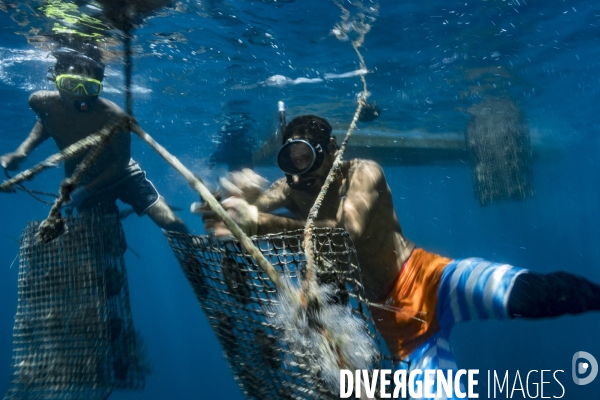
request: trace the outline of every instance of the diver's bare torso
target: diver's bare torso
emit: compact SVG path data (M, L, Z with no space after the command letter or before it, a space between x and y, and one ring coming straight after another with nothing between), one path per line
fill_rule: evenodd
M115 118L124 114L118 106L110 101L99 97L88 112L80 112L71 107L67 107L58 91L38 91L30 96L29 104L39 117L39 122L47 133L56 143L59 149L62 150L72 144L100 130L109 122ZM107 166L119 161L126 164L130 157L130 139L128 134L126 139L121 139L118 147L109 148L101 154L89 171L90 176L99 175ZM65 174L70 175L84 156L80 156L65 162Z
M356 159L344 162L342 169L342 177L331 186L320 209L317 226L343 226L351 235L356 247L367 297L374 302L385 295L396 278L400 270L414 248L414 244L404 237L393 206L392 196L380 166L374 162ZM318 194L292 190L285 184L285 180L279 180L255 203L261 211L271 208L266 203L274 202L287 207L300 219L305 220Z

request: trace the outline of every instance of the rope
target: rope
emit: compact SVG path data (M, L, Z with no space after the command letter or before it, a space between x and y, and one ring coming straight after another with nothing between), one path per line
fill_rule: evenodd
M362 109L365 105L368 92L366 79L363 74L360 77L363 84L363 90L359 97L357 108L345 137L338 151L332 167L324 183L322 188L309 212L304 231L304 250L306 255L307 269L306 281L303 284L305 292L308 297L314 297L315 292L317 266L315 259L313 232L315 227L315 220L327 192L331 184L339 177L343 160L343 154L346 148L350 138L357 124ZM360 68L366 70L365 62L359 50L369 29L364 29L360 34L358 38L352 42L352 46L357 54L360 62ZM349 16L349 12L339 3L335 1L336 5L341 8L343 21L347 23Z
M132 37L131 32L131 28L127 28L124 32L124 44L125 52L124 50L125 60L125 86L126 106L126 110L127 114L133 117L133 102L131 89L132 79L132 69L133 65L132 60L132 56L131 41Z
M37 174L49 168L54 167L60 162L73 158L91 147L100 143L104 137L112 132L112 131L123 127L123 123L129 120L125 117L121 117L121 119L110 122L98 132L90 135L42 161L31 168L16 175L12 178L0 184L0 192L15 192L13 187L21 182L32 179Z
M34 190L29 189L25 187L21 184L16 184L17 188L15 189L23 191L27 193L35 199L46 205L51 205L54 203L46 201L38 197L37 195L42 195L52 197L58 197L56 194L52 193ZM11 177L6 169L4 169L4 173L5 175L8 179L12 179L12 177Z
M307 220L304 231L304 241L303 245L306 258L306 266L307 270L306 279L302 281L302 285L301 302L306 309L317 309L321 307L322 300L319 295L319 286L317 280L317 264L315 258L315 248L314 235L315 221L325 196L332 182L338 179L340 175L344 152L351 136L357 124L360 113L366 102L368 91L365 77L361 74L361 80L363 84L363 90L358 100L358 104L351 123L344 139L339 149L331 169L315 202L311 208ZM360 33L358 38L352 42L352 46L356 52L358 56L360 64L360 68L366 70L364 59L360 53L359 48L363 44L364 38L370 27L365 25L367 28ZM321 327L322 334L325 338L336 354L340 354L340 350L339 345L331 335L336 335L335 331L329 332ZM339 2L333 1L342 11L342 20L347 23L350 14ZM345 360L341 358L336 358L338 368L348 368ZM308 313L306 317L310 318L316 314ZM363 398L367 396L360 396Z
M193 189L197 191L208 204L213 211L221 218L227 227L240 242L251 256L279 289L286 290L276 270L229 215L210 191L201 181L174 156L158 143L132 119L131 130L158 153L174 168L184 177Z
M129 117L121 117L116 124L109 124L109 128L105 127L98 133L98 140L93 141L95 146L85 157L83 161L79 163L71 177L63 180L60 186L59 193L59 198L55 200L47 218L40 224L37 237L41 241L46 243L54 239L64 232L65 226L60 210L63 204L69 200L71 192L78 186L87 169L92 165L100 154L104 151L112 137L123 128L124 124L129 122ZM81 152L81 147L80 143L94 135L91 135L68 147L76 147L77 153Z
M124 38L125 54L125 82L126 104L127 112L130 117L130 129L158 153L187 180L191 187L198 192L209 205L212 210L222 219L227 227L246 250L256 261L259 266L268 276L278 289L283 291L287 291L287 286L283 284L275 268L271 265L260 251L233 220L206 186L174 156L170 153L139 126L133 117L132 96L131 88L132 78L132 61L131 38L130 29L126 29Z
M133 116L133 105L131 88L132 78L132 70L131 29L126 29L124 38L125 54L125 81L126 107L129 118L129 128L158 153L175 169L185 178L193 189L197 191L208 204L213 211L221 218L227 227L238 240L259 266L268 276L277 288L290 294L287 285L283 284L276 270L229 215L213 195L200 180L175 157L171 154L138 125Z

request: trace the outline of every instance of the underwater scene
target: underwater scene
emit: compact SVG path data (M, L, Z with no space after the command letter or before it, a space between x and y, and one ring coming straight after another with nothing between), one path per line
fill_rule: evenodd
M481 398L540 398L595 399L599 397L600 309L600 5L597 1L473 0L468 1L314 0L188 0L0 1L0 162L4 172L0 183L0 394L6 399L280 399L385 398L385 390L350 384L346 396L339 370L390 370L478 371L473 392ZM467 373L444 398L476 398L465 394L471 385ZM394 398L436 398L411 392Z

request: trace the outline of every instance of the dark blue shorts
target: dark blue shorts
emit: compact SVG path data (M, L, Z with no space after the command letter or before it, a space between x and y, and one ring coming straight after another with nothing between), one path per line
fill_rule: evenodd
M93 211L98 211L104 213L114 213L119 212L115 202L118 199L124 203L130 205L136 213L140 216L146 213L148 209L158 202L160 195L150 180L146 179L146 173L139 168L136 163L136 168L130 174L96 193L94 193L84 200L78 209L79 212Z

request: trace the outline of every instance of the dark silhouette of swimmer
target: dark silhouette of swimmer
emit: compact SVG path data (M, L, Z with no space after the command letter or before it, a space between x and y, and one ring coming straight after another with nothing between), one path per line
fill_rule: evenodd
M32 94L29 99L29 105L38 116L38 120L29 135L14 152L8 153L0 157L0 163L6 170L14 170L26 156L48 138L52 138L61 150L93 133L97 132L110 121L124 114L123 110L111 101L98 97L101 91L104 74L104 65L100 60L99 50L94 47L87 47L87 54L67 48L62 48L52 53L57 60L54 69L54 77L57 87L57 91L39 91ZM130 152L131 138L128 131L115 134L105 149L86 173L80 184L71 194L70 207L82 212L94 210L104 213L118 211L116 204L117 199L132 206L138 215L147 214L160 228L187 233L187 228L168 206L150 181L146 178L146 174L132 158ZM86 153L65 162L65 175L70 177Z
M227 164L229 171L238 171L247 168L253 169L254 165L252 157L253 139L250 137L249 132L254 121L246 109L251 107L248 101L243 100L241 101L233 101L227 104L225 108L226 117L220 131L215 135L218 143L217 148L211 156L209 161L212 168L218 164Z

